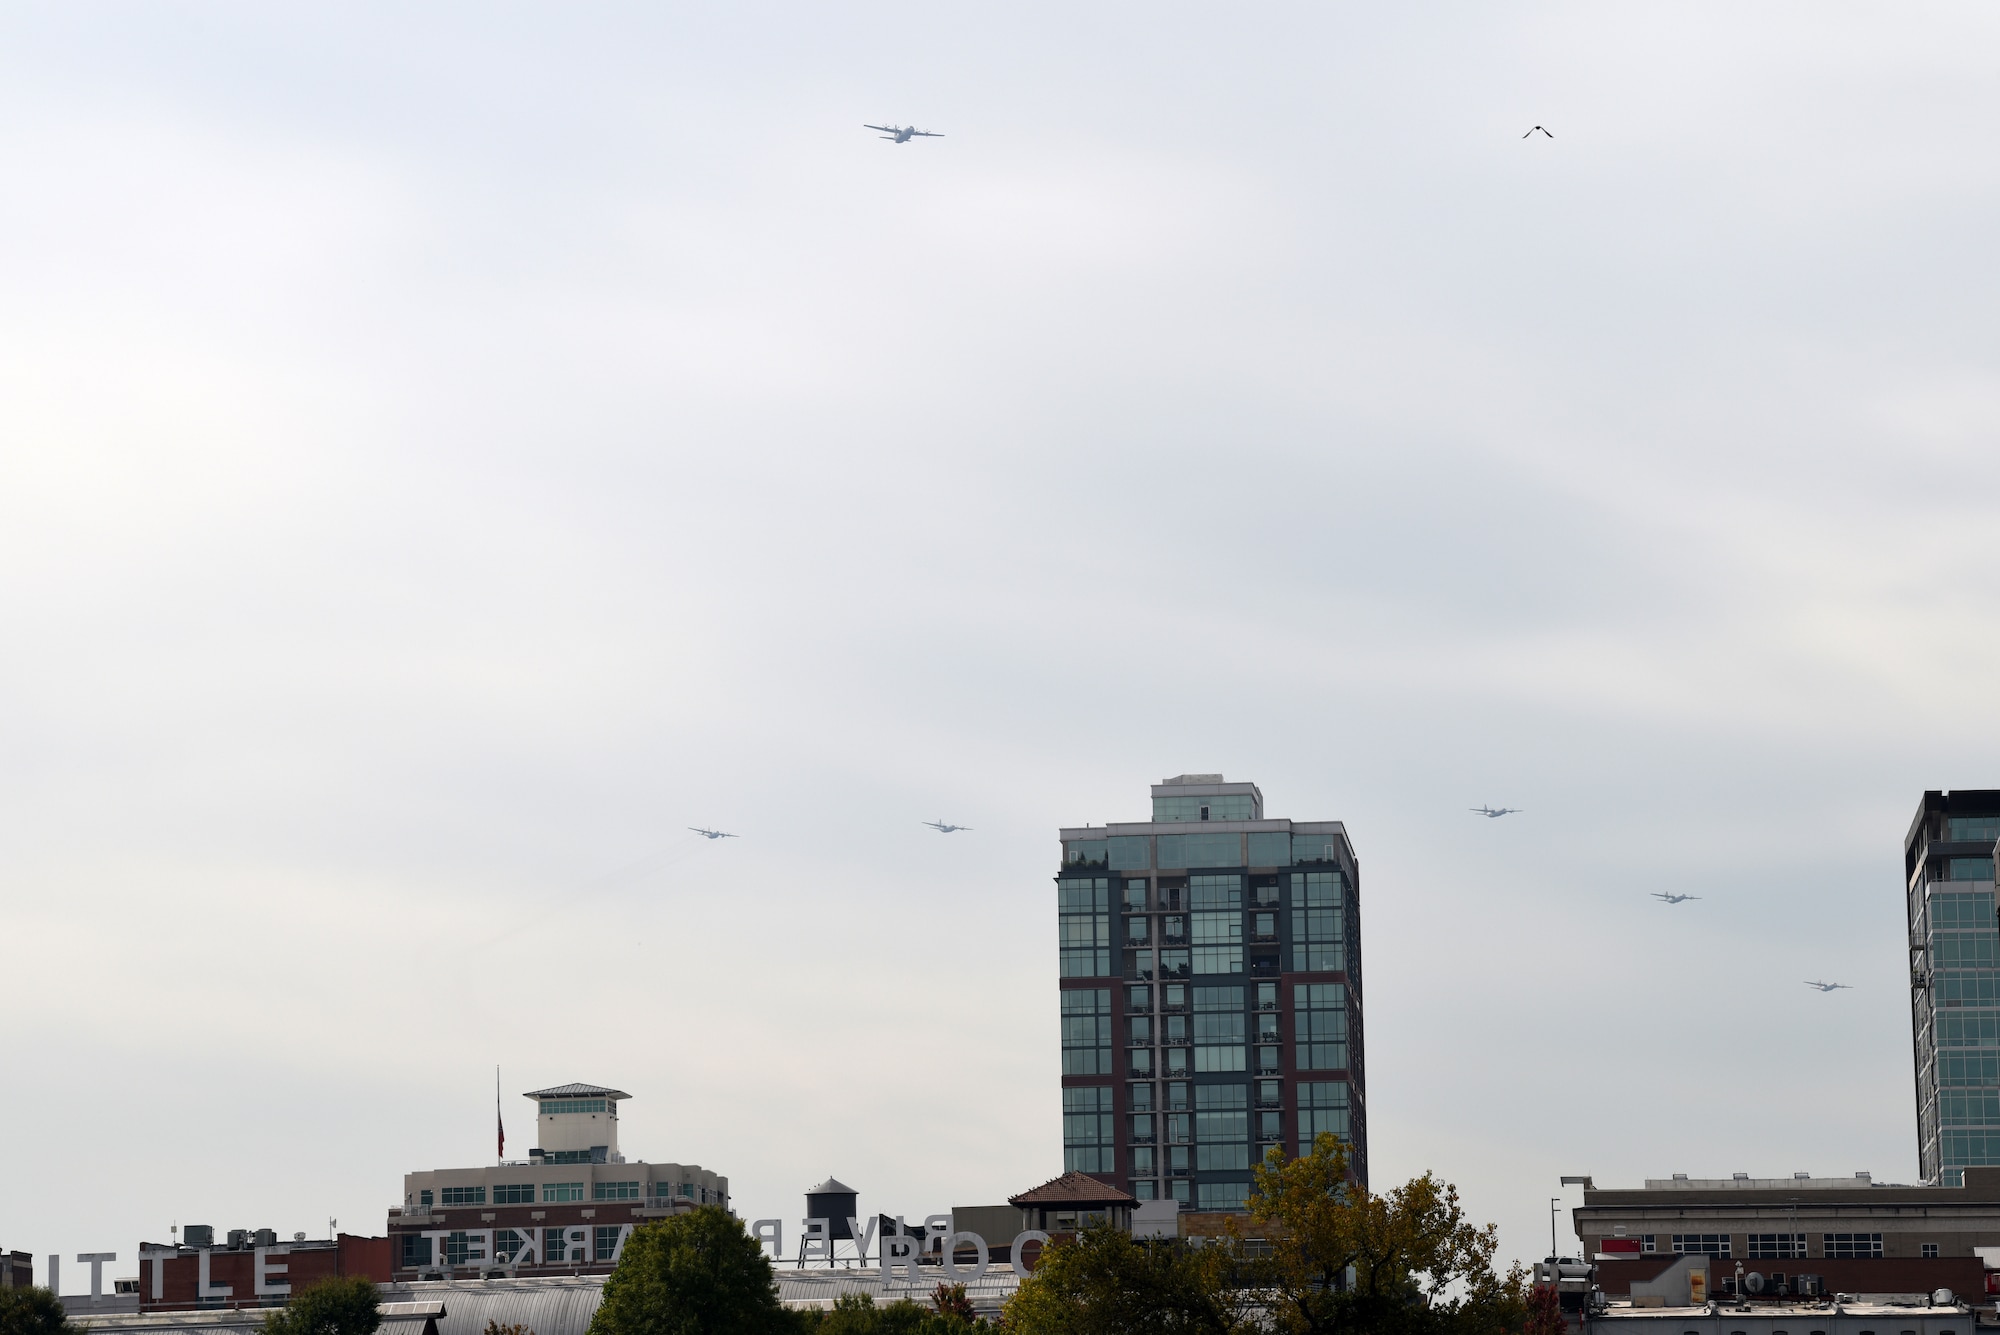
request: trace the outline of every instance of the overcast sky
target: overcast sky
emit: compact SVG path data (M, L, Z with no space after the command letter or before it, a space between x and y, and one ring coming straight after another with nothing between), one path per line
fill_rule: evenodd
M0 18L0 514L0 1248L133 1253L177 1223L380 1234L406 1171L489 1162L496 1063L515 1155L534 1140L528 1089L577 1079L625 1088L624 1151L728 1174L742 1215L800 1217L803 1189L832 1172L890 1214L996 1202L1061 1171L1053 891L1058 826L1145 818L1148 783L1188 770L1260 782L1270 815L1345 821L1360 857L1374 1185L1437 1170L1518 1257L1542 1256L1559 1175L1916 1174L1899 844L1924 788L2000 786L1996 284L2000 13L1989 6L661 5L6 4ZM897 147L860 127L893 119L947 135Z

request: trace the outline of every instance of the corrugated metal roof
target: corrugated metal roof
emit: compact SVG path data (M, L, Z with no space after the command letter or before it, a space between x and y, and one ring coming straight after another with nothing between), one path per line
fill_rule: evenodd
M188 1332L194 1335L235 1335L262 1331L266 1308L244 1308L236 1309L202 1309L173 1312L93 1314L72 1312L69 1319L97 1335L170 1335L174 1332ZM381 1304L382 1322L377 1335L439 1335L445 1307L435 1301L385 1302Z
M598 1097L616 1099L630 1099L632 1095L619 1090L582 1083L571 1083L563 1085L526 1093L525 1097L537 1099L546 1098Z
M601 1300L606 1275L418 1282L383 1287L384 1297L442 1301L446 1314L438 1319L436 1335L483 1335L489 1319L503 1327L517 1323L539 1335L585 1335ZM882 1306L906 1298L927 1306L941 1274L929 1267L921 1283L912 1286L899 1275L885 1287L879 1269L803 1269L779 1267L773 1271L781 1302L792 1308L831 1308L836 1298L845 1293L865 1294ZM1019 1281L1008 1266L996 1263L978 1280L966 1281L968 1299L979 1313L992 1317L1018 1288Z
M839 1296L850 1293L866 1295L882 1306L905 1298L927 1307L938 1282L946 1282L940 1274L925 1266L926 1274L922 1282L912 1286L899 1275L885 1287L878 1269L777 1269L776 1276L781 1301L788 1307L830 1309ZM967 1298L979 1314L993 1317L1018 1288L1020 1279L1006 1265L993 1265L981 1279L965 1281Z
M504 1327L518 1323L538 1335L584 1335L600 1302L605 1276L585 1276L486 1280L424 1281L383 1287L384 1296L443 1302L446 1314L438 1320L437 1335L482 1335L490 1320Z

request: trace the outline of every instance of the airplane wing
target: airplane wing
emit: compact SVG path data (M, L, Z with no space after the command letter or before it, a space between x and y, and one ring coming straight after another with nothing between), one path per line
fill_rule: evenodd
M941 132L929 132L917 130L913 130L912 134L917 136L928 137L945 137Z
M898 127L864 124L864 128L868 128L893 134L897 132Z

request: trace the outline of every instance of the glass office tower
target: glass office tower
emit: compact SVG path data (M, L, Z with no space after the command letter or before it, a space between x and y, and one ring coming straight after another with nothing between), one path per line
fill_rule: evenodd
M1916 1097L1921 1172L1926 1182L1960 1186L1964 1167L2000 1164L2000 930L1996 930L1995 845L2000 839L2000 790L1927 791L1905 841L1906 901L1910 948Z
M1323 1130L1348 1140L1355 1176L1365 1184L1367 1164L1358 867L1342 823L1266 819L1256 784L1225 782L1221 775L1183 775L1153 786L1150 821L1062 829L1062 863L1057 877L1065 1166L1125 1187L1141 1200L1172 1198L1195 1210L1241 1210L1248 1194L1251 1163L1274 1144L1298 1154Z

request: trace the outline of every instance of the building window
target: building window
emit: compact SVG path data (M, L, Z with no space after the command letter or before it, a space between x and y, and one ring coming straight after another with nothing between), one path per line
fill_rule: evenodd
M1295 1019L1294 1030L1296 1067L1301 1070L1341 1070L1347 1067L1345 998L1343 986L1335 984L1294 984Z
M1944 842L1972 842L1991 843L2000 842L2000 815L1946 817Z
M433 1192L429 1189L424 1189L419 1192L419 1202L421 1207L426 1209L432 1208L434 1201Z
M1991 928L1981 931L1962 931L1934 930L1931 939L1932 964L1936 968L1994 968L2000 961L2000 938Z
M1947 859L1947 879L1954 882L1976 881L1993 881L1995 873L1995 860L1991 857L1955 857Z
M1149 1180L1138 1180L1130 1183L1129 1188L1134 1198L1143 1201L1149 1201L1157 1198L1157 1182Z
M619 1225L599 1226L594 1227L594 1240L595 1260L601 1263L615 1261L618 1257L623 1229Z
M1197 1208L1206 1211L1240 1211L1247 1208L1247 1200L1250 1184L1243 1182L1205 1182L1197 1185Z
M1066 866L1089 867L1107 867L1109 862L1107 840L1100 839L1072 841L1064 843L1064 862Z
M1282 1135L1282 1116L1280 1111L1263 1111L1258 1113L1258 1143L1269 1144L1278 1142Z
M524 1184L496 1184L493 1188L493 1203L497 1205L520 1204L533 1204L536 1199L536 1189L534 1183Z
M1246 1022L1243 988L1239 986L1194 987L1194 1069L1198 1072L1240 1072L1245 1070L1245 1044Z
M1131 1046L1150 1046L1152 1042L1151 1017L1146 1015L1128 1016L1128 1041Z
M432 1240L415 1234L403 1234L401 1240L401 1264L403 1268L420 1268L432 1266Z
M1656 1252L1656 1235L1647 1234L1642 1236L1642 1252L1649 1254Z
M1152 1111L1154 1107L1154 1086L1149 1083L1135 1083L1128 1086L1128 1105L1132 1111Z
M1731 1255L1730 1236L1725 1234L1692 1234L1688 1235L1671 1235L1673 1253L1727 1257Z
M1954 1167L1945 1170L1941 1185L1953 1186L1962 1185L1962 1177L1956 1176L1962 1167L2000 1165L2000 1131L1940 1131L1939 1136L1943 1160Z
M1203 819L1224 820L1251 820L1256 818L1253 797L1249 794L1226 794L1210 796L1194 796L1176 795L1153 798L1153 822L1160 823L1198 821ZM1202 815L1204 809L1211 814Z
M1129 1115L1129 1137L1132 1144L1139 1145L1150 1145L1156 1140L1155 1116L1151 1113L1137 1113Z
M1934 1259L1939 1257L1940 1253L1939 1244L1933 1243L1923 1243L1920 1250L1922 1258Z
M1242 852L1242 835L1205 833L1181 835L1159 835L1155 843L1158 866L1169 868L1230 867L1245 865Z
M486 1200L485 1186L476 1187L442 1187L442 1204L446 1206L463 1205L484 1205Z
M569 1237L571 1230L565 1227L544 1229L544 1261L551 1263L562 1262L567 1260L580 1261L585 1259L581 1242L581 1231L577 1232L576 1256L570 1256L568 1251L571 1241Z
M1065 1172L1115 1173L1113 1091L1109 1086L1066 1088L1062 1091L1064 1116L1063 1121Z
M1882 1234L1878 1233L1829 1233L1823 1235L1823 1255L1828 1258L1878 1258L1883 1256Z
M1196 1097L1195 1136L1197 1155L1196 1168L1200 1171L1243 1171L1249 1168L1248 1147L1249 1132L1248 1091L1247 1085L1197 1085L1194 1092Z
M504 1264L511 1264L520 1252L528 1245L529 1239L517 1231L510 1229L498 1229L494 1235L494 1260Z
M1096 977L1110 975L1111 920L1109 910L1109 881L1104 878L1064 878L1058 880L1060 971L1061 977Z
M1111 1060L1112 1038L1111 996L1110 989L1071 989L1061 992L1063 1063L1063 1075L1108 1075L1113 1073Z
M1239 911L1223 912L1192 912L1192 973L1197 974L1241 974L1243 970L1243 914Z
M604 1113L615 1110L607 1099L590 1099L541 1100L539 1104L539 1110L542 1115L589 1113Z
M485 1251L483 1247L474 1247L468 1232L454 1231L445 1238L443 1248L445 1261L451 1265L462 1265L472 1261L485 1259Z
M1135 1146L1132 1152L1132 1173L1142 1177L1151 1177L1156 1175L1156 1148L1150 1145Z
M1807 1235L1800 1233L1753 1233L1746 1236L1747 1257L1753 1259L1794 1259L1807 1257Z
M641 1195L641 1183L637 1180L620 1182L592 1182L592 1199L598 1201L633 1200L639 1199Z
M1311 1154L1318 1134L1330 1134L1343 1141L1349 1140L1349 1086L1343 1082L1304 1082L1299 1085L1298 1152L1301 1157Z
M584 1199L584 1183L579 1181L567 1183L547 1183L543 1185L543 1203L558 1203L579 1202Z
M1340 971L1346 968L1343 941L1342 875L1337 872L1292 873L1292 967L1294 971Z

